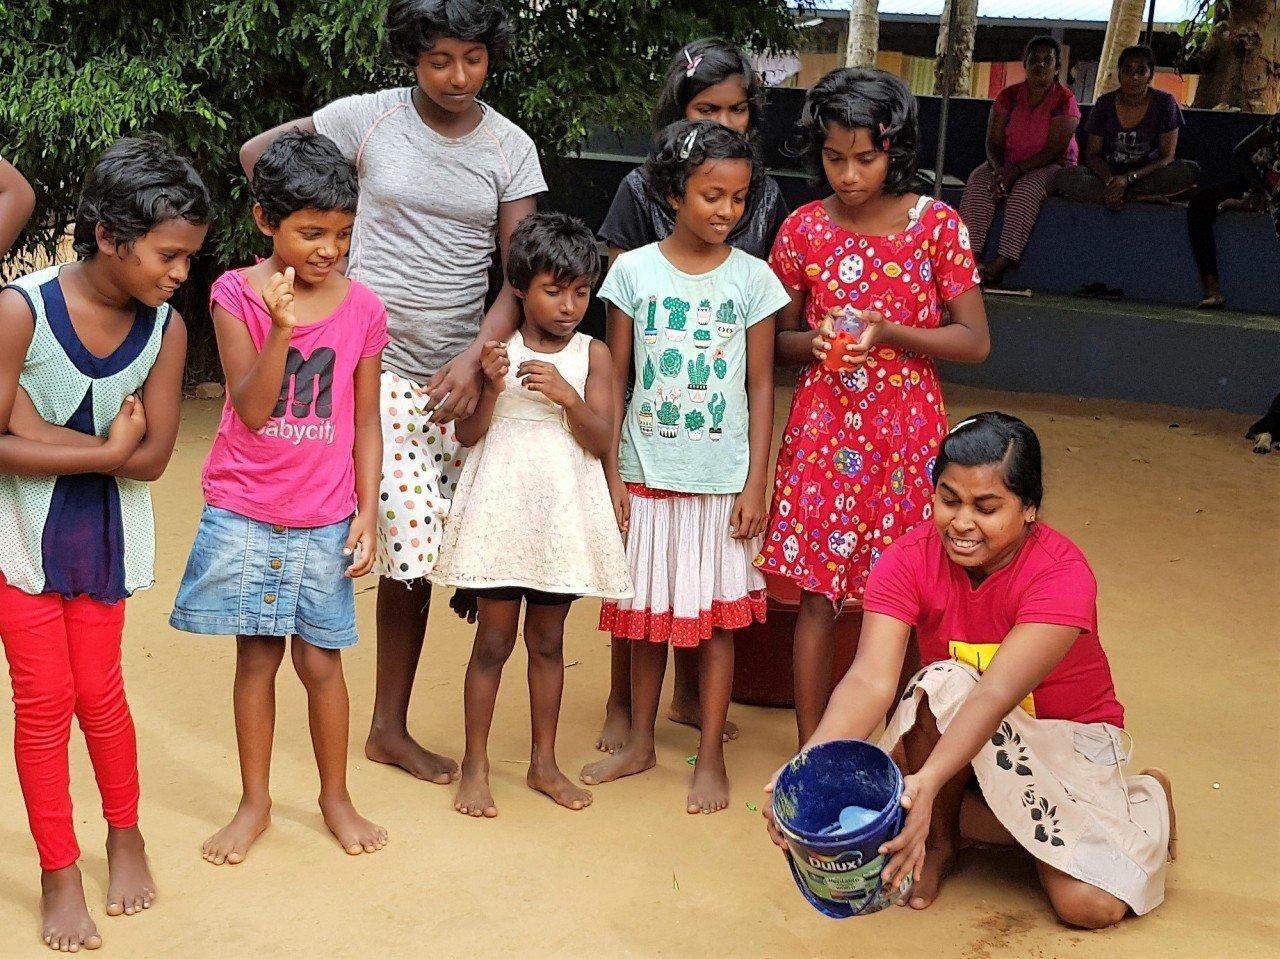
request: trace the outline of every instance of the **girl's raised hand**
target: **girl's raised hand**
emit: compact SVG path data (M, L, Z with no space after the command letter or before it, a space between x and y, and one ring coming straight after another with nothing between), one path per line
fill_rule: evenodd
M294 308L294 282L296 274L294 268L288 266L284 272L274 274L263 288L262 299L267 306L274 326L283 332L291 334L297 324Z
M496 393L503 391L505 384L505 377L510 367L509 357L505 344L498 341L490 341L484 344L481 355L481 366L488 388Z
M346 577L354 579L370 573L374 562L376 541L376 524L372 517L366 518L358 514L351 522L347 540L343 550L344 557L354 555L354 559L345 572Z
M553 364L542 361L531 360L523 362L517 369L517 375L525 389L542 394L561 407L568 407L583 400L577 392L563 377L557 367Z

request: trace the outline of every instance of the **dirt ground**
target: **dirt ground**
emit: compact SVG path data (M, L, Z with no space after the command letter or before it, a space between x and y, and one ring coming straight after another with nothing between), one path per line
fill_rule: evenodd
M274 824L243 865L215 867L200 860L199 843L229 817L239 795L231 712L232 642L171 631L166 620L200 511L199 470L217 420L218 403L191 401L174 461L155 491L159 537L158 583L129 602L125 668L140 736L144 829L161 891L157 906L139 918L102 916L106 872L97 795L81 738L73 733L73 786L88 894L105 941L101 956L157 957L666 956L780 957L907 954L942 959L1017 957L1275 956L1280 935L1276 824L1280 811L1276 590L1280 577L1280 455L1253 457L1241 436L1249 418L1225 414L950 388L951 417L994 407L1023 415L1042 437L1047 461L1045 516L1082 545L1100 580L1101 630L1136 744L1135 763L1162 765L1173 777L1180 820L1181 859L1172 870L1166 903L1150 915L1095 934L1056 926L1028 860L1015 853L970 854L926 913L895 910L849 923L824 919L802 900L754 810L767 777L789 754L794 730L790 712L732 706L743 737L728 752L735 797L728 811L708 817L688 816L683 803L695 733L662 722L656 771L597 789L593 808L573 814L523 787L528 732L521 652L510 663L491 742L500 818L475 822L452 811L452 791L365 761L360 750L371 706L374 658L372 579L357 599L363 641L346 659L352 698L352 791L363 812L391 829L391 844L376 855L347 858L328 835L313 802L317 790L300 683L282 669L274 784ZM429 746L458 756L462 748L462 680L472 632L438 602L414 699L412 728ZM0 778L0 957L37 956L37 865L11 763L6 755ZM592 758L607 684L608 641L594 629L595 603L575 608L566 642L567 681L558 752L567 771ZM12 735L6 710L0 740Z

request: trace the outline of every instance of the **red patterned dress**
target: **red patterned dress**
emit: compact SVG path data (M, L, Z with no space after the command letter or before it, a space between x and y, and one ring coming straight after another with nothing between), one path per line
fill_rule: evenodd
M796 589L823 595L836 604L862 600L869 572L885 548L931 514L931 472L938 446L946 431L946 416L937 372L931 358L880 345L864 365L846 373L831 373L814 361L805 368L796 389L778 459L769 527L757 563L777 595L795 597ZM829 308L847 305L878 311L891 323L930 329L941 325L943 304L979 284L967 231L955 210L942 202L922 196L905 231L889 236L861 236L834 223L819 200L797 209L785 221L774 244L769 263L787 288L806 293L805 320L815 330Z

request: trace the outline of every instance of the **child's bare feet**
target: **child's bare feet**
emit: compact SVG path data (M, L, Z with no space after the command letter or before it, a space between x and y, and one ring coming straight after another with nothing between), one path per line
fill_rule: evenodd
M456 761L425 749L406 733L387 733L371 731L365 746L365 755L371 761L397 766L419 779L442 785L446 785L458 779L459 767Z
M955 861L956 851L955 845L936 843L931 839L926 841L926 849L924 863L914 881L909 899L901 901L917 911L928 908L937 898L942 883L950 872Z
M705 759L700 755L694 769L691 787L687 800L687 812L691 814L707 814L720 811L728 807L730 795L730 788L727 773L722 756L718 761Z
M673 698L667 716L669 721L701 729L700 705L696 702L688 703L678 701ZM727 742L739 738L740 732L739 728L731 721L725 720L722 741Z
M135 915L150 907L156 898L156 886L151 874L145 850L145 844L139 828L135 826L125 829L109 828L106 846L109 869L109 882L106 900L106 912L108 916Z
M206 841L202 848L202 859L213 864L238 864L243 861L253 843L270 826L270 804L256 805L242 801L230 822Z
M386 845L389 837L386 829L371 822L359 814L348 796L329 798L322 796L319 801L324 821L343 849L350 855L376 852Z
M581 810L592 804L593 798L592 794L572 783L563 773L554 762L537 764L531 763L527 775L527 784L532 788L547 795L560 805L573 810Z
M629 709L616 704L611 699L606 705L606 718L602 731L595 745L596 749L603 752L614 753L624 746L628 738L630 730L630 720Z
M490 789L489 780L489 766L487 761L469 761L464 758L459 786L454 805L458 812L474 817L495 818L498 814Z
M586 765L579 776L586 785L597 785L646 771L656 765L656 755L652 746L639 747L628 744L604 759Z
M42 890L41 902L42 924L41 938L53 951L77 952L82 948L93 950L101 946L102 940L88 911L79 868L74 864L62 869L42 872L41 882Z

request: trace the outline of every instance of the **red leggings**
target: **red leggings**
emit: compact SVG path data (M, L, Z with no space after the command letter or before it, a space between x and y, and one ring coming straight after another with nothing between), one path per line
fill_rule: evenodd
M125 602L108 605L83 596L70 600L51 594L33 596L10 586L0 576L0 635L8 661L15 711L14 749L19 780L43 870L56 870L73 864L80 854L73 827L68 754L71 720L74 713L84 734L102 798L104 818L111 827L130 828L138 822L139 783L135 729L124 693L121 665L121 646Z

